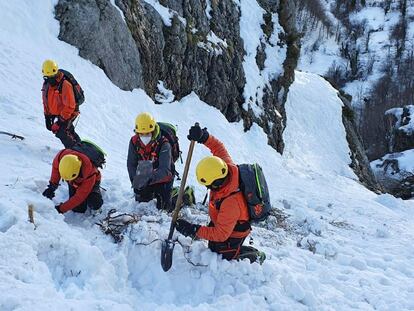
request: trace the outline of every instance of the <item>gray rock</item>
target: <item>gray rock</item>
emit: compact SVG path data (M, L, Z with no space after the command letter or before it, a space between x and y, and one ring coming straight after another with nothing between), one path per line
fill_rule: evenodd
M89 60L103 70L112 81L115 84L122 89L129 90L144 86L142 78L142 69L140 61L140 54L129 30L122 18L119 11L110 4L109 0L79 0L75 1L67 0L60 0L55 9L55 14L60 23L60 28L59 39L78 47L80 56Z
M387 154L383 157L370 163L377 179L382 186L385 190L387 192L397 197L404 199L410 199L414 197L414 175L412 170L407 170L401 167L400 161L404 156L404 152L398 152L394 153Z
M360 182L366 187L372 191L379 193L383 192L384 188L379 184L372 170L363 145L362 140L357 130L354 118L354 113L351 107L350 101L342 93L337 94L344 104L342 112L342 119L346 132L346 138L351 152L350 154L351 162L350 166L358 177Z
M400 114L386 113L385 117L386 129L388 134L386 137L388 144L388 152L399 152L407 150L414 148L414 125L412 112L414 107L413 105L409 105L401 108L392 109Z
M116 4L124 12L127 28L118 13L107 0L78 0L74 1L60 0L56 10L56 14L61 24L60 38L78 47L82 56L89 59L105 70L113 82L125 89L142 86L151 97L155 98L158 82L163 81L165 86L179 99L195 91L202 100L219 109L230 122L242 120L247 131L253 123L258 123L268 135L268 142L281 153L284 147L282 134L285 127L285 116L284 105L290 85L294 79L294 71L299 56L294 16L295 4L288 0L260 0L259 4L266 10L263 29L268 41L273 31L272 14L279 14L279 19L286 35L280 36L280 44L287 46L287 57L284 63L284 73L266 86L262 100L264 113L258 117L242 108L244 101L245 74L243 69L244 47L240 34L240 12L237 3L232 0L211 0L210 20L206 14L206 0L159 0L160 4L170 9L172 16L171 25L164 25L162 18L152 6L141 0L116 0ZM266 57L263 44L257 56L257 61L260 68L264 67ZM226 43L215 43L208 39L213 34ZM120 64L113 60L119 52L122 60L128 60ZM138 73L142 80L127 74L131 73ZM135 63L127 56L135 56Z

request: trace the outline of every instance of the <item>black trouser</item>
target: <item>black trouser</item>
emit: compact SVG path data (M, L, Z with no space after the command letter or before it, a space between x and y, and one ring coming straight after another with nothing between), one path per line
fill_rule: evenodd
M100 189L100 182L97 182L88 196L86 200L85 200L76 207L71 210L74 212L81 213L85 213L87 209L88 205L92 210L97 210L102 206L103 202L102 195ZM76 190L73 186L69 185L69 196L71 197L76 194Z
M209 241L208 246L212 251L222 255L223 259L229 260L236 259L240 253L241 247L246 237L242 237L244 238L230 238L223 242L219 242Z
M223 259L231 260L236 259L239 255L242 249L242 245L246 237L239 238L235 238L230 237L226 241L222 242L209 241L208 246L212 251L217 253L222 254ZM250 222L238 222L235 227L233 231L240 232L246 232L251 229ZM209 227L214 227L214 223L210 220Z
M67 122L62 123L59 128L58 132L54 135L60 139L65 148L70 148L77 143L81 141L80 137L79 136L75 131L73 124L74 119L72 119Z
M161 209L169 211L172 209L171 200L171 192L174 180L174 177L170 182L159 184L151 185L144 188L140 190L134 189L135 195L135 200L139 202L147 202L155 198L157 199L157 209Z

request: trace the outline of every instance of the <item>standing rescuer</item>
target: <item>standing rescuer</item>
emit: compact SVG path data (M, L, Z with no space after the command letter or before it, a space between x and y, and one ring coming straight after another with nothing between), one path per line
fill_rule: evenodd
M199 183L210 189L209 214L211 221L208 226L202 226L190 223L183 219L178 219L176 225L176 229L185 236L195 237L208 240L208 246L212 251L222 254L223 258L228 260L241 258L241 254L249 252L252 257L247 256L252 262L256 260L257 254L252 251L253 247L242 246L245 239L249 234L251 230L247 204L243 195L239 190L239 169L233 162L223 143L213 136L209 134L206 128L202 129L197 125L190 127L188 139L204 144L214 155L206 157L199 162L196 168L196 176Z
M75 131L73 124L74 119L79 115L72 84L64 78L64 74L60 71L56 62L52 60L47 60L43 62L42 71L44 82L42 89L42 95L44 110L46 128L54 133L62 142L65 148L70 148L75 144L80 142L80 138Z
M70 149L64 149L57 154L53 161L51 177L47 189L43 192L43 196L52 199L55 195L55 190L58 188L60 179L62 179L68 183L69 191L69 200L54 207L60 213L64 213L70 210L80 213L84 213L88 206L94 210L100 209L103 203L100 187L101 175L99 170L94 165L87 155Z

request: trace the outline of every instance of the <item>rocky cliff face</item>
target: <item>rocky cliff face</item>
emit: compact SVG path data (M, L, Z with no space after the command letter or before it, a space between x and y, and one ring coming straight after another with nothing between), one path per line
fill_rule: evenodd
M384 188L378 183L376 178L372 170L367 156L365 150L362 140L357 130L357 127L355 123L355 115L352 109L350 101L345 95L340 93L339 96L344 104L342 114L343 123L347 134L347 139L350 150L351 151L350 156L352 162L350 166L354 171L358 177L360 182L366 187L371 190L377 193L383 192Z
M414 143L414 105L410 105L400 108L394 108L387 111L385 115L385 123L387 143L387 154L377 160L372 162L372 166L379 181L388 192L398 197L405 199L411 199L414 195Z
M262 77L267 74L265 83L257 88L255 96L248 97L245 92L246 78L245 65L246 45L240 32L241 6L236 0L191 0L187 1L169 0L116 0L115 4L121 10L122 14L107 0L80 0L74 1L60 0L56 8L56 16L61 25L59 38L78 47L81 56L90 60L104 70L112 81L121 88L128 90L138 87L143 87L149 95L156 99L159 82L163 81L163 86L172 91L177 100L194 91L205 102L220 109L229 121L238 121L243 119L246 130L255 122L262 126L268 135L269 143L279 151L283 151L282 133L284 128L285 113L283 107L289 87L294 78L294 71L299 54L294 16L295 7L292 1L282 0L262 0L248 4L259 8L264 22L261 26L262 32L260 46L254 51L256 65ZM271 47L286 49L284 59L278 59L284 71L268 74L266 67L270 57L276 58L276 55L268 55Z
M114 6L112 6L108 0L79 0L75 1L67 0L60 0L55 9L56 18L60 21L60 28L59 39L67 42L75 46L79 49L80 56L89 60L96 65L100 67L113 82L122 89L126 90L130 90L144 86L142 76L142 68L140 58L140 53L127 26Z
M282 135L285 125L286 116L284 106L300 53L299 38L296 28L296 10L295 1L285 0L256 0L249 1L227 0L190 0L186 1L172 0L60 0L56 8L56 16L61 25L59 38L79 48L79 54L103 69L114 83L126 91L141 86L157 102L162 103L163 96L158 96L168 88L178 100L194 91L204 101L220 110L230 122L243 120L246 130L255 122L259 124L268 135L268 143L282 154L284 146ZM378 188L372 175L353 121L348 118L345 110L344 121L352 154L352 167L365 185L374 191Z

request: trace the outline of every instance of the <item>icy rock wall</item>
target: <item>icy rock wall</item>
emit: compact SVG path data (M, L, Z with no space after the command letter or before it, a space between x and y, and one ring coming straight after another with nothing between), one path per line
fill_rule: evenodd
M179 99L194 91L204 101L220 110L230 122L243 120L245 129L249 129L253 123L258 123L268 135L268 142L281 153L283 150L282 133L285 127L285 118L284 105L290 84L294 79L294 71L299 53L299 49L297 45L294 15L295 7L292 1L281 0L239 1L225 0L191 0L187 1L167 0L78 0L74 1L60 0L55 13L61 27L59 38L79 48L80 55L102 68L111 80L119 87L126 90L141 87L155 100L158 92L159 81ZM255 33L251 28L252 24L240 22L248 14L258 13L261 19ZM251 72L255 70L259 81L251 92L246 92L246 81L251 76ZM254 36L260 39L259 44L250 52L245 50ZM245 64L249 59L253 59L253 70Z

